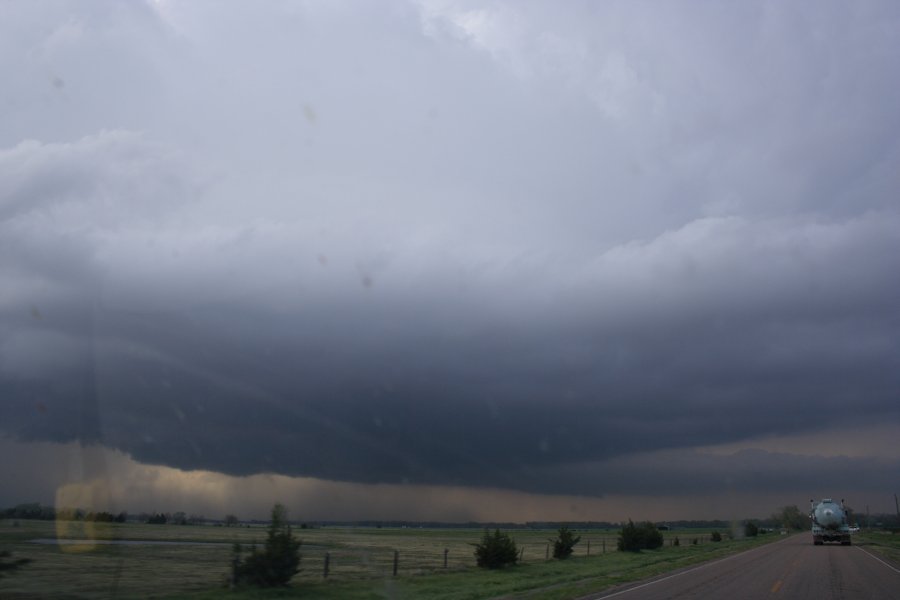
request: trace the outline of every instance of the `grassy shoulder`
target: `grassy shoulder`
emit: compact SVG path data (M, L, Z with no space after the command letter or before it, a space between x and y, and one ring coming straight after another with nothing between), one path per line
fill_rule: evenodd
M728 541L698 545L667 546L658 550L637 553L613 552L601 555L573 557L565 561L535 561L496 571L473 568L444 573L434 573L359 581L297 581L289 588L275 590L237 589L227 595L232 598L329 598L366 599L389 598L430 598L450 600L473 600L485 598L524 597L539 599L556 599L573 598L604 590L617 585L640 580L730 555L785 538L771 534L753 539ZM200 593L184 594L172 597L200 600L222 597L223 589L219 588Z
M895 534L884 531L867 531L854 534L853 539L854 544L863 546L868 550L872 550L886 559L896 564L900 564L900 534Z
M571 598L710 560L783 537L771 534L752 540L709 542L709 531L689 530L665 532L666 542L662 549L635 554L615 552L616 530L581 530L582 540L575 548L575 555L567 561L546 560L549 539L557 532L549 530L510 530L519 548L524 550L524 563L498 572L476 569L472 544L480 539L483 529L327 528L294 531L303 540L301 572L292 579L291 587L278 590L241 589L230 592L225 587L232 555L231 542L262 543L266 533L265 526L230 527L98 523L92 528L82 523L27 521L0 521L0 549L33 561L11 576L0 581L0 597L38 598L43 597L102 598L112 597L217 598L226 595L235 598L483 598L500 597ZM176 542L168 545L140 543L83 545L37 544L34 539L126 541ZM331 557L331 575L324 581L322 570L326 551ZM392 577L393 552L399 551L399 577ZM680 538L681 546L672 546L675 537ZM447 569L443 567L446 551Z

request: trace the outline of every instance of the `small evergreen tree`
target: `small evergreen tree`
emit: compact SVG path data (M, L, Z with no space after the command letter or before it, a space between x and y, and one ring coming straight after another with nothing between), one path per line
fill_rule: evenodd
M745 537L753 537L758 536L759 530L756 524L751 521L747 521L744 526L744 531Z
M514 542L506 533L501 533L498 528L492 535L486 528L481 543L475 545L475 554L477 566L490 569L496 569L504 567L508 565L515 565L518 559L518 551Z
M619 538L617 544L618 551L626 551L639 552L641 549L641 543L638 529L630 518L628 523L623 526L619 534Z
M553 543L553 557L557 559L567 559L572 555L574 546L580 541L581 537L574 535L574 531L569 530L567 526L562 526L558 531L558 538L549 540Z
M291 527L287 520L287 511L283 505L277 503L272 509L272 520L268 530L266 542L262 551L253 546L247 559L241 562L240 557L240 546L236 546L235 578L238 582L247 583L263 587L284 586L299 570L301 541L293 537Z
M656 549L662 547L664 542L663 536L653 523L645 522L642 528L642 537L645 549Z
M653 549L660 548L663 544L663 537L655 525L649 522L645 522L637 526L629 519L628 523L624 525L619 535L617 546L619 551L624 551L639 552L644 549Z

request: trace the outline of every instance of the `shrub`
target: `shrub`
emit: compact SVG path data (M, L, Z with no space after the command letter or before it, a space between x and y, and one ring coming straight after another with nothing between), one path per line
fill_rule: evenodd
M259 551L255 546L251 548L251 554L241 563L239 546L235 547L236 555L234 569L236 582L247 583L263 587L284 586L299 570L301 541L293 537L291 528L287 520L287 511L282 505L276 504L272 511L272 520L268 530L267 537L263 550Z
M22 566L31 562L31 559L25 558L12 559L12 553L8 551L0 551L0 579L2 579L4 570L11 573L17 570ZM11 559L8 563L6 560L7 558Z
M481 543L475 545L475 554L477 565L484 568L493 569L501 568L507 565L515 565L518 558L518 552L514 541L506 534L501 532L497 528L492 535L486 528Z
M573 552L573 547L581 540L580 536L575 536L573 531L569 530L567 526L563 526L559 529L557 539L549 541L553 542L553 557L557 559L566 559L570 557Z
M756 524L750 521L747 521L744 526L744 533L745 537L754 537L758 535L759 529Z
M673 546L680 546L680 541L678 537L676 535L675 539L674 537Z
M636 525L630 520L623 527L619 535L619 539L617 543L618 550L623 551L639 552L644 549L653 549L660 548L663 544L663 536L652 523L646 522Z
M643 527L643 536L644 544L646 549L655 549L663 546L663 536L652 523L646 522Z
M717 531L713 531L711 535L711 541L714 542L721 542L722 540L722 535Z

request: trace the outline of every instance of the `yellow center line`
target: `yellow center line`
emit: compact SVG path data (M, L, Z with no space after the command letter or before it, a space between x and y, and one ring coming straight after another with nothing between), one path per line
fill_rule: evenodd
M770 590L770 593L774 594L778 593L783 584L783 580L780 579L775 581ZM786 577L801 561L801 558L796 558L791 564L788 570L785 574Z

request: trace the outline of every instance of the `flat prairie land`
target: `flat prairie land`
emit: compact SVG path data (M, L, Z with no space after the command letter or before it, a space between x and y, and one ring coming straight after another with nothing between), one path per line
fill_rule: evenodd
M29 558L32 562L0 581L0 598L218 598L224 594L233 598L425 598L470 599L503 597L570 598L740 551L780 537L772 533L753 540L709 542L709 531L689 530L665 532L666 544L662 549L637 554L616 552L617 530L585 530L572 558L565 561L547 560L549 540L555 537L555 530L508 530L523 553L521 565L492 572L476 568L472 545L481 539L482 529L356 528L331 527L293 530L303 542L301 572L292 579L291 587L277 590L227 589L234 542L246 547L265 542L266 526L159 525L26 521L0 521L0 550L12 551L14 558ZM329 554L329 576L324 579L325 554ZM392 576L395 552L399 574ZM681 545L671 545L677 536Z

